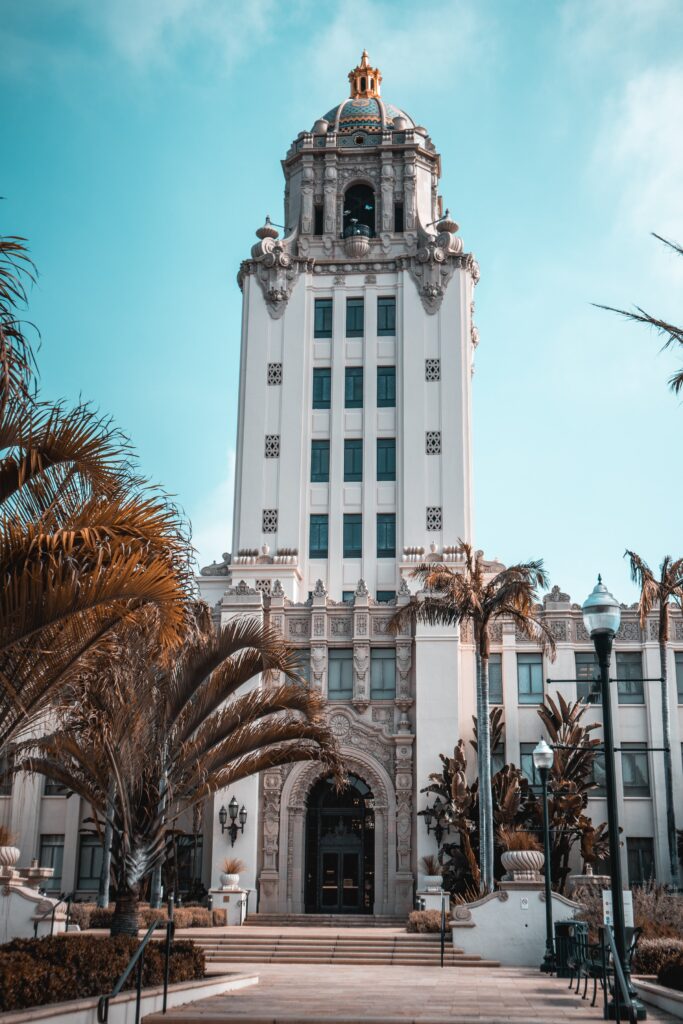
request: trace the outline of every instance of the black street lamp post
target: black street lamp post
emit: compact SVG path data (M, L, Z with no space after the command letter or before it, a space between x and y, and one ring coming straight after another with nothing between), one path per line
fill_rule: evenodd
M598 575L598 583L583 605L583 616L586 629L593 641L600 670L601 696L603 715L603 739L609 839L613 929L616 947L631 1001L634 1005L639 1020L646 1019L645 1007L637 999L631 982L626 941L616 782L615 754L609 670L613 639L619 628L621 616L620 606L604 585ZM607 1019L617 1019L618 1010L613 996L606 1010Z
M541 739L532 754L534 765L540 776L542 789L543 815L544 867L546 927L546 946L543 960L540 966L540 970L545 973L553 973L556 967L554 950L551 877L551 861L550 830L548 800L548 776L554 760L554 753L545 740Z

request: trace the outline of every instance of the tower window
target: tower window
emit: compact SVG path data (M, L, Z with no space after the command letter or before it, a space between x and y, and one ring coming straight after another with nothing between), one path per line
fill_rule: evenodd
M329 651L328 660L328 696L330 700L340 700L351 699L353 692L353 650L336 648Z
M313 373L313 398L312 405L314 409L330 409L331 387L331 369L327 367L325 368L314 368Z
M401 201L394 204L394 231L401 234L404 230L404 205Z
M265 458L278 458L280 454L280 435L265 435L265 439L264 452Z
M343 521L343 558L362 558L362 516L359 514L344 514Z
M396 378L394 366L379 366L377 372L377 403L378 407L395 407L396 403Z
M396 518L394 513L377 514L377 558L394 558L396 549L396 526L395 522Z
M377 648L371 650L371 699L393 699L395 695L395 677L396 673L395 650L387 648Z
M323 235L324 215L324 206L318 204L314 206L314 235L319 236Z
M358 482L362 481L362 464L363 458L362 439L345 439L344 446L344 482Z
M371 186L364 184L357 184L350 187L347 191L344 198L343 219L343 233L345 237L357 234L373 237L375 232L375 196Z
M438 381L440 380L440 359L425 359L425 379L427 382Z
M377 304L377 332L378 336L395 336L396 332L396 301L395 297L378 297Z
M362 337L364 332L364 302L363 298L348 298L346 302L346 337Z
M278 526L278 509L264 509L262 512L262 533L276 533Z
M365 77L361 77L360 82L360 87L361 91L365 91L366 89L366 79Z
M430 506L426 508L426 528L428 532L434 532L442 530L442 507Z
M282 370L282 363L268 363L267 374L267 384L273 386L282 384L283 375Z
M376 593L376 599L377 603L383 603L387 604L393 602L396 597L396 592L393 590L378 590Z
M427 455L440 454L441 452L441 431L427 431L425 438L425 451Z
M363 408L363 367L347 367L345 371L345 408Z
M394 438L377 438L377 481L395 481L396 477L396 447Z
M315 559L328 558L328 518L327 514L316 514L310 516L309 547L309 557Z
M313 440L311 452L311 482L329 482L329 466L330 444L329 440Z
M332 338L332 326L333 300L330 298L315 299L314 310L314 337L319 338Z

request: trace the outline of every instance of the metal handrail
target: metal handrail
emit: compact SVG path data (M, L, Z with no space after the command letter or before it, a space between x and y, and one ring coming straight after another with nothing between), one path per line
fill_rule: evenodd
M101 996L98 1002L97 1017L99 1024L107 1024L110 1001L121 992L133 969L137 964L136 995L135 1024L140 1024L140 1013L144 956L147 945L157 927L165 922L160 918L151 924L113 989L108 995ZM163 1007L162 1012L166 1013L166 1003L169 978L170 948L175 926L173 921L169 920L166 924L166 932Z
M65 930L68 930L71 911L71 903L76 893L73 891L69 893L61 893L57 901L40 916L34 919L34 938L38 937L38 925L49 916L51 919L50 936L52 937L54 933L55 917L57 909L61 903L66 902L67 908Z
M442 891L441 900L440 940L440 964L442 969L444 965L445 941L446 925L445 896L445 892Z
M629 988L618 953L612 927L606 925L602 931L607 937L611 954L614 972L614 997L617 1023L621 1022L621 999L627 1012L628 1019L631 1024L637 1024L638 1017L636 1009L633 1004ZM605 986L605 996L607 991L607 986Z

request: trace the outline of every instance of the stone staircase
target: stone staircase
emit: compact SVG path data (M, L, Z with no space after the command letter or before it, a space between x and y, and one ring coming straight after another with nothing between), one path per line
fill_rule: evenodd
M193 941L204 949L208 965L237 964L344 964L368 966L440 966L440 935L416 935L391 929L367 928L363 934L350 934L344 929L337 932L334 928L308 935L296 929L274 928L259 933L259 929L244 927L228 933L193 937ZM445 948L444 967L498 967L499 963L454 949L449 931Z
M245 925L252 927L323 927L346 928L397 928L404 929L406 924L406 916L399 916L360 914L299 914L257 913L248 915Z

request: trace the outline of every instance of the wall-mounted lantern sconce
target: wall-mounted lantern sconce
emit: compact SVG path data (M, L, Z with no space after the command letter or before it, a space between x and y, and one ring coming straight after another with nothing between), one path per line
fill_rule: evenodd
M247 811L243 804L240 808L234 795L230 800L227 811L224 805L221 807L218 815L222 834L226 831L230 834L231 845L234 845L238 832L243 832L247 819ZM230 825L226 824L230 816Z
M434 831L437 842L440 846L444 833L450 834L451 819L446 812L446 805L442 802L440 797L437 796L433 805L431 808L426 808L423 815L425 819L428 834Z

